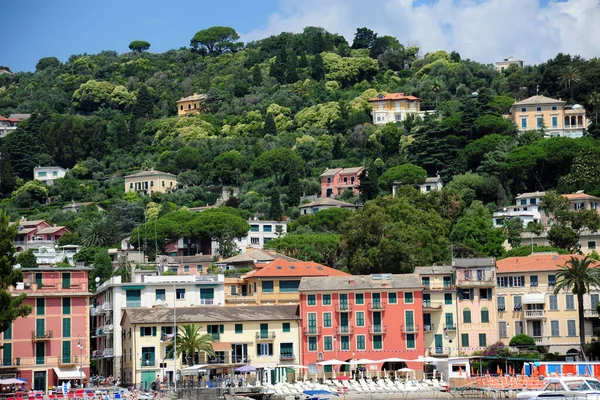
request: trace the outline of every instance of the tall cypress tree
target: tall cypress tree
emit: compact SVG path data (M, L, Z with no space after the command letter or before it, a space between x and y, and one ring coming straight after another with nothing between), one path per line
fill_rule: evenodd
M268 134L272 135L277 135L277 130L275 122L272 113L267 113L265 120L263 131L264 136Z
M325 72L323 60L320 54L316 54L311 64L311 76L314 80L319 81L323 80L325 77Z
M298 65L298 67L303 68L308 68L309 66L308 60L306 56L306 52L302 51Z
M259 65L257 63L252 69L252 78L253 86L258 87L262 85L263 79L261 70Z
M0 193L5 196L11 193L15 189L16 180L12 169L10 160L8 156L3 156L1 163L0 170Z
M132 108L132 115L136 118L148 118L152 115L153 107L153 97L147 89L146 85L142 85L138 91L136 101Z
M375 199L379 193L378 180L378 173L376 167L372 162L360 173L359 178L360 183L358 187L359 191L359 197L364 203L365 201Z
M286 54L284 49L277 55L274 61L270 66L270 70L269 75L276 78L280 84L285 82L286 64Z
M290 171L287 193L288 195L288 201L289 205L295 207L300 204L300 199L302 195L302 188L299 177L299 172L296 167Z
M278 188L273 188L271 195L271 200L269 210L269 219L277 221L281 221L283 215L283 211L282 206L280 200L280 194Z
M296 59L298 58L294 52L290 52L287 56L287 60L285 70L285 82L289 84L294 83L298 81L297 64Z

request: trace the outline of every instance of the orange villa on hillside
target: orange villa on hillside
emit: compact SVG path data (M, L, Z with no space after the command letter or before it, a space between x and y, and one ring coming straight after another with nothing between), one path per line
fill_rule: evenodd
M298 303L300 298L298 288L302 277L315 277L346 276L350 274L314 262L290 261L279 258L265 264L257 263L252 271L239 278L230 278L225 281L225 305L258 304L277 304Z
M367 100L371 103L372 109L373 124L378 125L383 125L392 122L399 122L405 119L410 114L414 114L421 115L425 113L420 110L421 99L420 98L402 93L391 93L387 94L379 94L377 97Z

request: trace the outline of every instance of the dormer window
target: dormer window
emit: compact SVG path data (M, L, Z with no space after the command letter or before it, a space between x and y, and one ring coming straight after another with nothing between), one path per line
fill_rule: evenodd
M385 97L383 94L379 94L377 97L377 98L382 99Z

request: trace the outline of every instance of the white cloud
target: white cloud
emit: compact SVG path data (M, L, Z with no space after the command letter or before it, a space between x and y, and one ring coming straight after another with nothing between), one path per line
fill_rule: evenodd
M281 0L280 9L270 16L266 27L242 34L243 41L255 40L285 31L300 32L305 26L321 26L331 32L343 34L351 45L356 28L366 26L381 35L391 35L397 37L403 44L418 43L423 53L442 49L450 51L457 50L463 58L469 58L487 64L510 55L523 59L528 64L536 64L553 57L560 52L590 58L600 56L600 0L574 0L562 1L552 0L542 7L537 0L437 0L421 3L410 0L380 0L376 1L356 0Z

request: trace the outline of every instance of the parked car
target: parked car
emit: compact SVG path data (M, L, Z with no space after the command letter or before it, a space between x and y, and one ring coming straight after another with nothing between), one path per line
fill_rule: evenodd
M587 399L592 400L600 400L600 381L594 378L577 376L573 376L571 377L551 377L544 380L546 383L544 389L537 391L528 391L517 394L517 399L534 400L540 398L552 398L554 393L560 399L562 394L564 398L570 398L563 395L566 393L571 392L576 399L579 394L585 394Z

